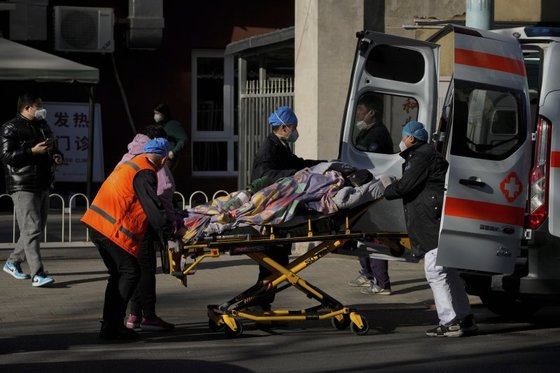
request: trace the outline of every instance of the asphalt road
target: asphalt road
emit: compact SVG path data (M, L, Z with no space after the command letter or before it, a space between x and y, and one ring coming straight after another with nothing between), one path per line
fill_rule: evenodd
M558 372L560 349L560 324L557 307L540 311L529 321L508 320L492 314L481 305L476 297L470 298L481 331L478 335L461 338L431 338L424 336L424 331L433 326L437 319L432 302L431 293L424 280L421 264L391 263L390 268L394 294L390 296L373 296L361 294L358 289L347 287L346 282L355 276L359 266L355 258L333 254L325 257L302 272L304 278L346 304L358 309L369 321L370 331L366 336L356 336L349 330L336 331L328 320L259 325L244 320L244 333L236 339L226 338L223 332L210 332L205 305L225 301L255 282L258 266L248 258L224 256L204 263L194 276L189 277L189 286L185 289L174 277L158 274L158 312L161 317L177 324L176 331L161 333L143 331L141 340L129 343L104 343L97 337L106 277L105 269L94 249L44 249L46 269L57 279L52 288L32 288L28 281L18 281L0 272L0 372L151 372L157 371L192 372L443 372ZM300 309L315 304L291 287L277 296L274 308ZM0 249L0 260L4 260L8 251Z

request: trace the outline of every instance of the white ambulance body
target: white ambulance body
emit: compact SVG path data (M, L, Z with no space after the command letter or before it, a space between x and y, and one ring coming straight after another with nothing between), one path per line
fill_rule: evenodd
M382 120L391 133L394 145L399 144L401 127L409 120L417 120L425 124L431 141L449 162L439 244L438 264L463 269L469 292L479 295L492 310L502 313L536 309L537 295L560 295L560 273L557 269L560 259L560 220L554 216L560 214L560 198L552 192L560 181L560 135L552 130L560 118L560 97L560 77L545 79L553 73L549 55L558 52L555 41L548 41L545 48L532 45L529 52L511 33L486 31L457 26L447 26L426 42L366 31L358 34L358 44L344 122L339 158L360 168L368 168L376 175L388 174L400 177L402 160L395 145L393 154L380 154L358 150L354 143L356 135L356 105L363 96L374 95L383 102ZM358 228L365 231L405 232L402 201L381 201L360 221ZM453 65L445 68L453 74L448 78L439 75L440 55ZM539 65L538 69L525 68L525 60ZM531 74L541 72L541 80L534 84ZM540 56L537 62L523 58L528 57ZM443 100L438 106L438 91ZM531 106L538 96L539 104Z

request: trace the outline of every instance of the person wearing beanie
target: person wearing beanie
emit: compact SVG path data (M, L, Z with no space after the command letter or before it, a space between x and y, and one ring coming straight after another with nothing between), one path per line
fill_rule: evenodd
M261 145L254 160L251 177L252 183L258 179L265 178L268 184L274 183L280 178L294 175L298 171L304 168L313 166L321 162L317 160L306 160L295 155L290 148L290 143L294 143L298 139L299 135L297 130L298 122L298 118L292 109L287 106L280 106L273 111L268 118L268 123L271 127L272 131ZM291 244L272 246L267 250L267 255L282 265L287 265L289 261L289 255L291 251ZM258 283L272 273L263 266L259 266L259 270ZM263 310L270 310L270 305L274 299L274 294L263 301L260 305Z
M404 208L407 231L411 242L413 255L419 258L424 258L424 268L426 278L432 290L439 320L439 325L425 332L427 336L444 337L458 337L475 332L478 328L474 321L469 302L463 283L456 269L437 266L436 262L446 173L448 168L448 163L441 154L437 152L433 146L427 143L428 139L428 134L422 123L415 121L410 121L402 128L402 139L399 145L401 151L400 155L405 161L402 167L402 177L385 188L384 195L387 200L402 199Z
M140 277L140 268L137 256L140 250L140 245L149 226L156 232L162 241L169 232L165 210L157 194L157 172L165 165L169 149L169 142L164 138L154 138L147 142L143 149L143 153L117 166L102 185L81 220L90 230L91 238L98 250L108 270L109 277L106 289L100 338L110 340L125 340L138 338L138 333L125 327L124 320L128 303L138 284Z

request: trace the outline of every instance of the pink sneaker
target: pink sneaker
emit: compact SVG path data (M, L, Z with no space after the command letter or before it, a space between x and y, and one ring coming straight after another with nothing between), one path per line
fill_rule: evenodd
M140 326L141 322L140 317L133 314L129 314L128 318L126 322L126 326L128 329L132 329L132 330L140 328Z
M143 318L141 324L140 322L140 327L142 330L153 331L158 331L169 330L174 329L175 325L167 322L158 317L156 317L151 319L145 318Z

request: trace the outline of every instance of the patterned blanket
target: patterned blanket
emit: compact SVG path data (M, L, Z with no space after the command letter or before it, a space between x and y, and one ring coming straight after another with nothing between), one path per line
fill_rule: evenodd
M267 224L273 225L286 222L293 218L296 212L296 208L301 205L307 209L327 214L335 212L343 208L348 208L382 197L384 188L383 184L375 178L370 182L359 187L353 187L345 186L345 180L341 173L331 170L323 172L318 172L313 169L307 168L297 172L294 176L283 178L253 194L248 191L237 191L215 199L206 204L186 209L186 216L183 221L186 232L183 236L183 242L186 243L209 235L216 234L242 226L261 226Z

